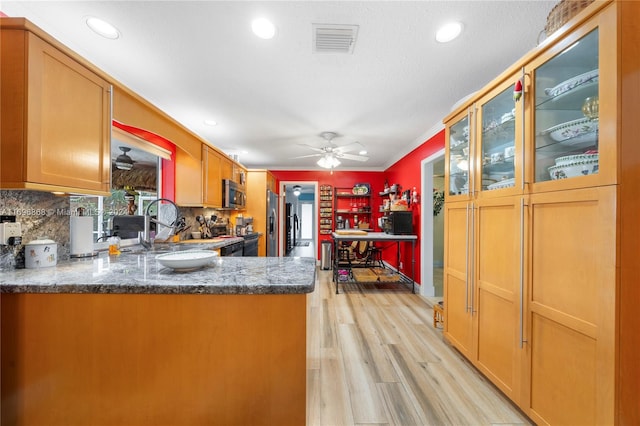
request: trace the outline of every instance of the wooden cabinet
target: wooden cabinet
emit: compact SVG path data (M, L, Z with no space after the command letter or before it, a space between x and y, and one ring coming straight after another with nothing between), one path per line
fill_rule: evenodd
M636 283L640 269L635 259L640 231L634 211L639 205L634 191L640 190L640 150L638 146L640 91L640 34L632 17L640 15L640 2L604 1L593 4L445 119L447 140L445 226L445 337L537 424L640 424L640 407L636 401L640 386L628 377L640 377L637 354L640 349L640 321L634 313L640 290ZM519 81L523 83L523 97L516 102L512 98Z
M275 192L276 186L276 179L270 171L259 169L249 169L247 172L247 180L246 184L247 192L247 201L244 216L253 217L253 230L263 234L259 237L258 256L266 256L266 246L267 224L268 219L267 214L267 191Z
M244 168L236 164L227 156L208 145L202 143L201 158L194 157L179 148L176 154L176 200L179 205L186 206L201 206L213 208L222 208L222 179L232 179L235 173L246 176Z
M242 187L246 189L247 177L247 169L235 162L232 162L232 180L237 183Z
M110 195L110 171L111 85L95 73L31 32L3 22L0 36L2 65L0 72L2 90L1 101L0 189L31 189L89 194ZM16 22L14 18L6 22Z
M178 205L183 206L193 206L198 207L203 206L203 174L202 159L199 155L197 158L192 156L184 150L177 147L175 161L175 200Z
M231 161L223 156L215 150L207 145L203 145L203 170L202 174L203 184L203 202L205 206L212 207L222 207L222 179L228 178L231 174Z

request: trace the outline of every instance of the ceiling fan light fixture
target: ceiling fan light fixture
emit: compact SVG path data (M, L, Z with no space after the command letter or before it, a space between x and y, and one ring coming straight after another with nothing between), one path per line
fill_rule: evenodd
M317 163L320 167L330 169L334 168L341 164L341 162L335 157L333 155L327 154L319 159Z
M115 164L117 169L124 170L132 170L134 162L126 153L132 149L126 147L120 146L119 149L124 153L119 155L116 159Z

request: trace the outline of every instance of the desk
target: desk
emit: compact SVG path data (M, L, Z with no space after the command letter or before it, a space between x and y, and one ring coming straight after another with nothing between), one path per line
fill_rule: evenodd
M399 273L400 270L399 266L400 262L400 242L411 242L411 274L410 278L412 286L412 292L415 292L415 281L414 277L415 263L415 243L417 240L417 235L394 235L381 232L369 232L365 234L338 234L334 232L331 234L333 241L333 265L334 271L333 275L336 286L336 295L338 292L338 287L339 281L336 277L336 269L338 265L338 247L341 242L366 241L371 242L396 242L397 257L396 268Z

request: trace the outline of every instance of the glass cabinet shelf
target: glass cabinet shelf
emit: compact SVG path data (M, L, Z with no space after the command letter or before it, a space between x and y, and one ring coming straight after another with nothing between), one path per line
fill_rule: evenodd
M513 97L514 85L510 85L481 105L481 113L482 131L480 141L481 179L481 190L492 190L506 188L514 186L515 166L514 162L515 150L516 109Z
M576 177L598 173L598 112L599 75L598 30L595 29L544 63L535 70L535 181L539 182Z
M460 195L469 193L469 152L470 148L469 141L469 118L466 116L450 127L449 136L449 195Z

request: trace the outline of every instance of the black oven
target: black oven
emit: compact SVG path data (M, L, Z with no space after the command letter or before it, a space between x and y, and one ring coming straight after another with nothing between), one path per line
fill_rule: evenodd
M236 242L220 248L220 256L229 256L238 257L243 256L244 241L239 241L241 242Z
M258 245L259 233L255 232L254 233L250 233L243 236L244 240L243 256L258 256Z
M244 192L243 187L233 181L227 179L223 179L222 188L222 198L223 208L234 209L244 209L246 202L246 196Z

